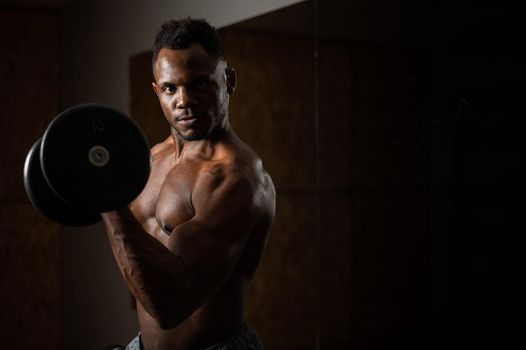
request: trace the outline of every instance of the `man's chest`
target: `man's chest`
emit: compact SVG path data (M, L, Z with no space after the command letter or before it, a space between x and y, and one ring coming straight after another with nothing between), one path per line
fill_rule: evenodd
M155 217L157 222L165 232L170 233L175 227L192 218L196 214L192 202L192 194L194 190L197 175L197 171L192 168L181 165L175 167L167 174L159 188L159 190L155 204Z

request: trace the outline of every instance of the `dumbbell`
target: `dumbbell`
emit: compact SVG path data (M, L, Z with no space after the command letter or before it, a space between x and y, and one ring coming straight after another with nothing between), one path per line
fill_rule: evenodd
M93 224L101 220L100 213L113 210L128 204L140 194L147 182L151 168L150 146L145 136L137 124L125 114L108 106L100 104L83 104L64 111L54 118L41 137L33 145L26 156L23 173L26 192L31 202L40 212L53 221L66 226L81 226Z

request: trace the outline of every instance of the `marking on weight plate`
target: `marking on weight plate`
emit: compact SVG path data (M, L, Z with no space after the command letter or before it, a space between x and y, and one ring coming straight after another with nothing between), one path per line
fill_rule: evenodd
M102 167L106 165L109 161L110 159L110 155L108 151L105 147L97 145L91 148L88 153L88 158L91 164L98 167Z
M99 133L104 132L105 128L103 120L99 118L99 119L92 120L91 123L92 131L95 133Z

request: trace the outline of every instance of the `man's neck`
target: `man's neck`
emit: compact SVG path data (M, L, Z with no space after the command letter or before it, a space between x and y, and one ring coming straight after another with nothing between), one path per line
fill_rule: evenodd
M173 129L171 130L175 151L175 159L177 160L181 159L181 157L193 154L208 158L212 156L214 152L216 144L220 141L229 137L232 132L231 127L227 124L216 128L205 138L198 140L189 141L185 140Z

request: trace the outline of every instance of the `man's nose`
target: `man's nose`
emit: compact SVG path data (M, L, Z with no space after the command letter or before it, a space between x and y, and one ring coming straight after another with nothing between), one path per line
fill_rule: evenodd
M186 108L193 105L195 101L191 93L187 87L183 86L179 88L177 92L176 105L177 108Z

